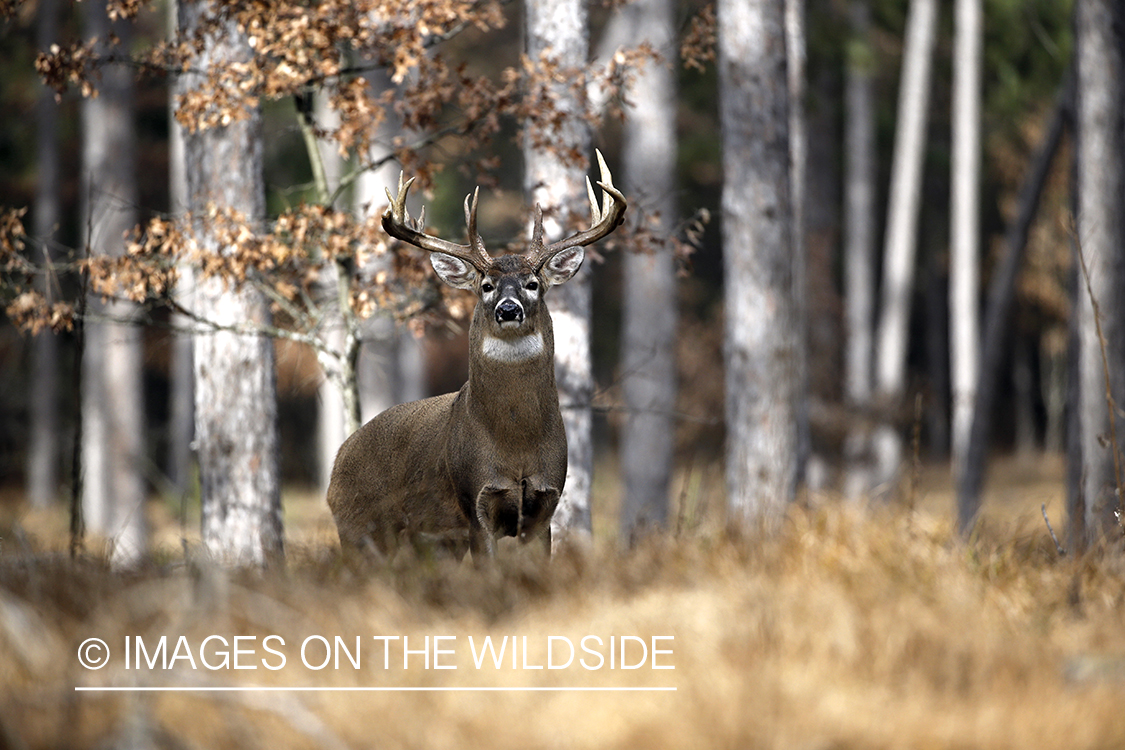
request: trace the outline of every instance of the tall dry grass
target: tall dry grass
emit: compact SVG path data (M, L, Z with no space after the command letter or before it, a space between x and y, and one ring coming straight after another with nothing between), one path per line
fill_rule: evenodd
M948 523L929 509L865 511L830 503L817 510L794 508L779 534L700 530L677 537L657 537L626 553L607 544L560 554L547 566L513 548L489 571L403 556L388 567L343 559L321 542L290 548L287 569L256 574L223 572L201 561L171 562L128 574L110 572L98 558L71 559L30 543L0 545L0 745L16 748L160 747L177 748L697 748L1125 748L1125 559L1112 555L1060 559L1044 527L984 534L968 546L956 540ZM528 665L544 665L547 636L675 636L658 660L674 670L540 669L474 667L467 639L528 637ZM123 668L124 637L184 639L196 656L204 637L254 636L253 670L190 668L182 658L174 670ZM75 686L230 686L675 687L675 692L255 692L76 693ZM389 670L383 667L383 646L371 636L410 636L413 650L425 636L455 636L450 670L425 669L416 654L405 671L394 647ZM314 635L362 638L362 666L311 670L299 662L299 644ZM109 667L93 672L78 666L77 644L96 635L115 652ZM266 634L285 639L286 667L276 672L260 666Z

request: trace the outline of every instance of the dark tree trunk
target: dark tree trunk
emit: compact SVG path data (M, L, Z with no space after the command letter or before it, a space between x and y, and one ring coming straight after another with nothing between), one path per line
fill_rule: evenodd
M27 488L29 505L36 508L46 508L57 500L59 489L61 436L59 430L59 340L54 332L47 330L35 335L32 346L32 370L29 401L31 415L27 467ZM61 215L59 194L60 186L59 171L58 108L53 92L44 85L39 92L36 107L37 148L37 184L34 212L34 235L42 244L41 251L37 246L33 251L42 255L35 260L50 263L53 259L52 247ZM58 0L41 0L38 5L37 42L39 49L47 49L57 41L58 13ZM45 274L37 280L39 291L50 299L55 286L53 278Z
M1053 158L1060 144L1065 122L1068 96L1064 93L1053 114L1043 141L1034 157L1030 170L1021 189L1018 214L1006 234L1005 241L1007 252L1001 264L992 274L983 322L982 360L978 378L973 416L963 467L957 482L958 504L958 524L963 533L970 532L980 508L980 494L984 479L992 421L1015 297L1015 286L1031 227Z

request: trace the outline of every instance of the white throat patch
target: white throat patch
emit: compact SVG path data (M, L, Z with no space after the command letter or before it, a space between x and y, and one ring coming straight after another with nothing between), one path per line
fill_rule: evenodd
M486 336L482 343L482 353L485 358L497 361L511 363L524 361L541 355L545 349L541 331L515 339L509 340Z

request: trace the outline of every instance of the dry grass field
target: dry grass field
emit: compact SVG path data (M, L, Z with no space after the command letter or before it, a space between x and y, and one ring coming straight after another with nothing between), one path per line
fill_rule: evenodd
M294 498L286 509L291 538L285 570L228 574L180 551L176 524L166 524L161 554L142 572L112 574L94 554L73 561L62 552L61 520L11 511L0 526L0 748L809 748L906 748L1117 749L1125 747L1125 556L1059 557L1038 512L1047 501L1058 531L1061 499L1049 460L997 471L983 529L970 545L954 539L942 471L922 475L914 507L861 511L833 501L794 508L776 535L725 531L719 523L686 522L682 531L621 553L603 529L590 547L561 553L547 566L511 547L489 571L402 556L385 568L343 559L331 547L332 527L315 498ZM105 641L110 661L98 671L80 666L80 643L95 637ZM708 481L684 482L683 500L705 509ZM481 647L486 636L506 649L498 665ZM176 690L76 691L108 687ZM252 686L274 690L204 690Z

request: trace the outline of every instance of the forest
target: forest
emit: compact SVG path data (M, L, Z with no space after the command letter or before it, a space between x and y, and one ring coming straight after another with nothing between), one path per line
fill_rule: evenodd
M1125 743L1125 538L1121 501L1125 381L1125 13L1109 0L89 0L0 0L0 164L0 745L13 747L716 746L1111 748ZM565 483L549 521L548 553L508 538L453 560L416 537L392 555L352 553L332 516L333 461L345 440L388 407L458 390L473 371L474 287L452 288L436 252L524 253L596 235L557 288L549 288L554 380L565 436ZM513 402L538 402L545 381L526 379Z

